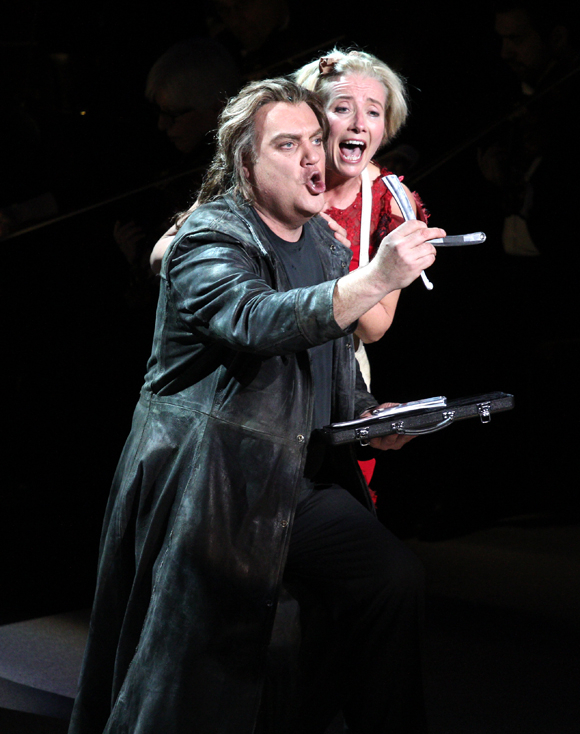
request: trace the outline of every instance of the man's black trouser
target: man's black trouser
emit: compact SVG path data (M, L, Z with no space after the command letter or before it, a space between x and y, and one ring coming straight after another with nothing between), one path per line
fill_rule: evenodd
M421 647L423 616L423 569L417 558L365 508L345 490L335 485L324 485L301 493L295 518L284 577L285 585L300 604L301 640L299 663L299 703L296 707L295 734L322 734L341 708L352 734L418 734L426 731L421 670Z

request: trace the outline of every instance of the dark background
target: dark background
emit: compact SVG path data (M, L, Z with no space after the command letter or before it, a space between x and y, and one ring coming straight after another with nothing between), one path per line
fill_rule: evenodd
M210 33L211 6L200 3L107 1L78 3L50 0L15 4L4 10L0 29L1 77L1 207L50 191L58 204L58 214L50 221L12 232L0 241L4 352L2 377L5 433L0 512L2 611L5 621L88 606L92 595L101 520L113 472L129 427L145 368L152 326L151 307L132 308L126 297L130 275L112 235L115 220L147 223L163 216L173 195L166 179L185 170L174 149L156 127L156 117L143 95L147 72L158 56L179 39ZM500 60L491 4L473 2L451 13L434 4L378 4L334 12L326 4L291 2L292 35L241 66L244 74L258 76L260 65L271 75L288 72L330 47L332 41L369 50L404 73L409 83L412 116L395 142L412 145L421 157L405 181L419 191L435 223L453 234L485 230L486 245L441 252L429 275L436 288L428 293L418 281L402 295L394 325L381 342L369 348L375 395L381 400L406 400L443 394L451 398L495 390L514 393L517 408L484 426L473 420L381 457L373 482L381 519L402 536L445 537L510 516L540 513L569 520L576 516L576 421L570 426L568 397L577 395L577 307L572 297L558 311L558 336L551 340L549 328L536 328L545 311L541 272L521 286L527 276L503 255L499 238L501 215L495 193L479 174L476 148L487 140L478 134L508 114L516 84ZM537 307L519 312L521 288L537 287ZM186 206L199 174L181 177L180 209ZM574 282L563 266L561 292L574 296ZM571 216L576 202L565 197L563 216Z

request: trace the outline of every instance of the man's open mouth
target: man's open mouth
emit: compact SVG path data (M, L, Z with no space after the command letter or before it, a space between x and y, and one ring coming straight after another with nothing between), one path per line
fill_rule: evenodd
M339 145L341 153L341 157L346 161L356 163L362 158L363 153L366 148L366 144L362 141L356 140L347 140L340 143Z
M325 182L320 172L314 171L306 181L306 184L310 191L315 194L320 194L325 192L326 188Z

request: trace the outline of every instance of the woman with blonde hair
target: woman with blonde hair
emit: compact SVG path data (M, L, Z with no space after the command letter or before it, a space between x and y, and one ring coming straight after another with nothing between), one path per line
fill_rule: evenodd
M406 91L401 77L376 57L363 51L342 51L335 48L328 54L306 65L293 74L295 81L320 95L325 106L330 125L326 159L326 200L325 215L344 228L353 253L350 270L364 265L372 258L384 236L404 221L402 213L382 179L389 171L373 162L376 152L395 136L407 117ZM370 383L370 372L362 344L374 342L381 338L391 325L400 292L390 294L360 319L356 333L361 343L357 354L366 382ZM418 219L426 222L427 214L419 198L404 187Z

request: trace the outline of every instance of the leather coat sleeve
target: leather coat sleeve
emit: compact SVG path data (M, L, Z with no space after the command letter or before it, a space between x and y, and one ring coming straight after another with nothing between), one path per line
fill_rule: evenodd
M200 337L217 341L237 350L268 356L292 353L344 336L352 331L356 323L345 332L335 322L333 308L333 293L336 280L309 287L279 292L267 281L268 271L263 257L254 256L240 244L223 236L223 242L204 242L204 235L184 236L176 246L167 267L167 280L182 323L188 331L197 333ZM215 233L209 232L206 237L216 239Z
M372 393L369 392L357 362L355 361L355 380L354 403L354 417L360 417L365 411L370 410L378 406L378 402Z

